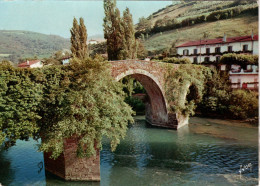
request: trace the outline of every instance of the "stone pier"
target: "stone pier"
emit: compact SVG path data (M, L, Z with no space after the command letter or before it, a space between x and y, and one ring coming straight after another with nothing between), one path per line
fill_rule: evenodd
M79 181L100 181L100 153L98 149L96 151L96 156L93 156L89 158L78 158L77 155L77 140L72 138L73 139L65 139L64 142L64 153L59 156L56 160L54 160L48 157L52 154L50 153L44 153L44 158L45 170L66 180Z

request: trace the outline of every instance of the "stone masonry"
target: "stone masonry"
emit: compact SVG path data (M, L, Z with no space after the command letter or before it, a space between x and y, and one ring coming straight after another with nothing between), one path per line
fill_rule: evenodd
M100 156L98 148L96 152L96 156L93 156L89 158L78 158L76 153L77 149L77 139L75 138L71 138L69 139L65 139L64 142L64 153L61 155L55 160L54 160L48 157L52 154L50 153L44 153L44 158L45 170L66 180L70 180L77 181L75 180L86 181L100 181Z
M152 125L157 126L175 129L177 129L187 124L188 124L188 118L178 114L174 113L170 113L168 110L168 103L165 94L165 73L167 69L164 67L167 65L171 65L177 69L179 65L173 64L167 64L159 62L146 61L138 60L121 60L117 61L110 61L111 67L111 73L117 82L118 81L123 78L127 76L131 76L141 83L145 89L149 97L149 101L146 105L146 121Z

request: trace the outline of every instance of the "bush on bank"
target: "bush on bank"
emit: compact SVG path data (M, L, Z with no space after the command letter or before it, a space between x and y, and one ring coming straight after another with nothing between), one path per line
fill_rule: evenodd
M0 125L1 139L0 144L4 143L6 147L13 145L17 139L27 139L31 137L37 138L44 137L40 149L41 151L52 152L52 158L57 158L63 151L63 139L71 137L77 138L79 142L77 151L79 156L89 156L95 154L95 146L101 148L101 139L103 135L107 136L111 141L111 148L114 150L126 133L128 123L133 121L132 115L133 111L124 101L124 94L121 84L112 80L107 63L101 62L97 59L89 59L81 60L74 58L69 66L51 66L40 69L19 69L6 65L0 65L1 90L0 95Z
M205 91L202 100L198 105L197 110L198 111L207 116L217 115L232 119L257 119L258 115L258 93L248 90L232 90L229 81L228 74L223 73L221 74L215 70L212 70L212 76L208 80L205 86Z

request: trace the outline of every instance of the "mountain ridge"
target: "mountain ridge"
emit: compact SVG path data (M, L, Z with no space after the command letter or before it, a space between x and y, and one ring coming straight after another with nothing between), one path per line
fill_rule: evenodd
M70 40L57 35L50 34L50 35L40 33L31 31L21 30L0 30L0 60L10 60L13 62L17 63L20 58L24 58L37 56L39 58L46 58L51 56L54 52L58 50L69 49L70 47Z

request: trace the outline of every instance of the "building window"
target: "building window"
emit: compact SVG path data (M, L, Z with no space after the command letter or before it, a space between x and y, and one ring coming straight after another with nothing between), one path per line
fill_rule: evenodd
M198 58L196 57L193 58L193 63L197 64L198 62Z
M220 53L221 52L221 48L220 47L216 47L215 49L215 53Z
M233 52L232 46L228 46L228 52Z
M248 51L248 45L243 45L243 49L244 53L246 51Z
M189 55L189 51L190 50L187 49L183 50L183 55Z
M204 62L209 62L210 60L209 61L210 58L209 57L205 57L204 60Z
M197 49L194 49L194 54L197 54Z
M220 60L220 56L216 56L216 62L219 62Z
M206 48L206 54L210 54L210 48Z

